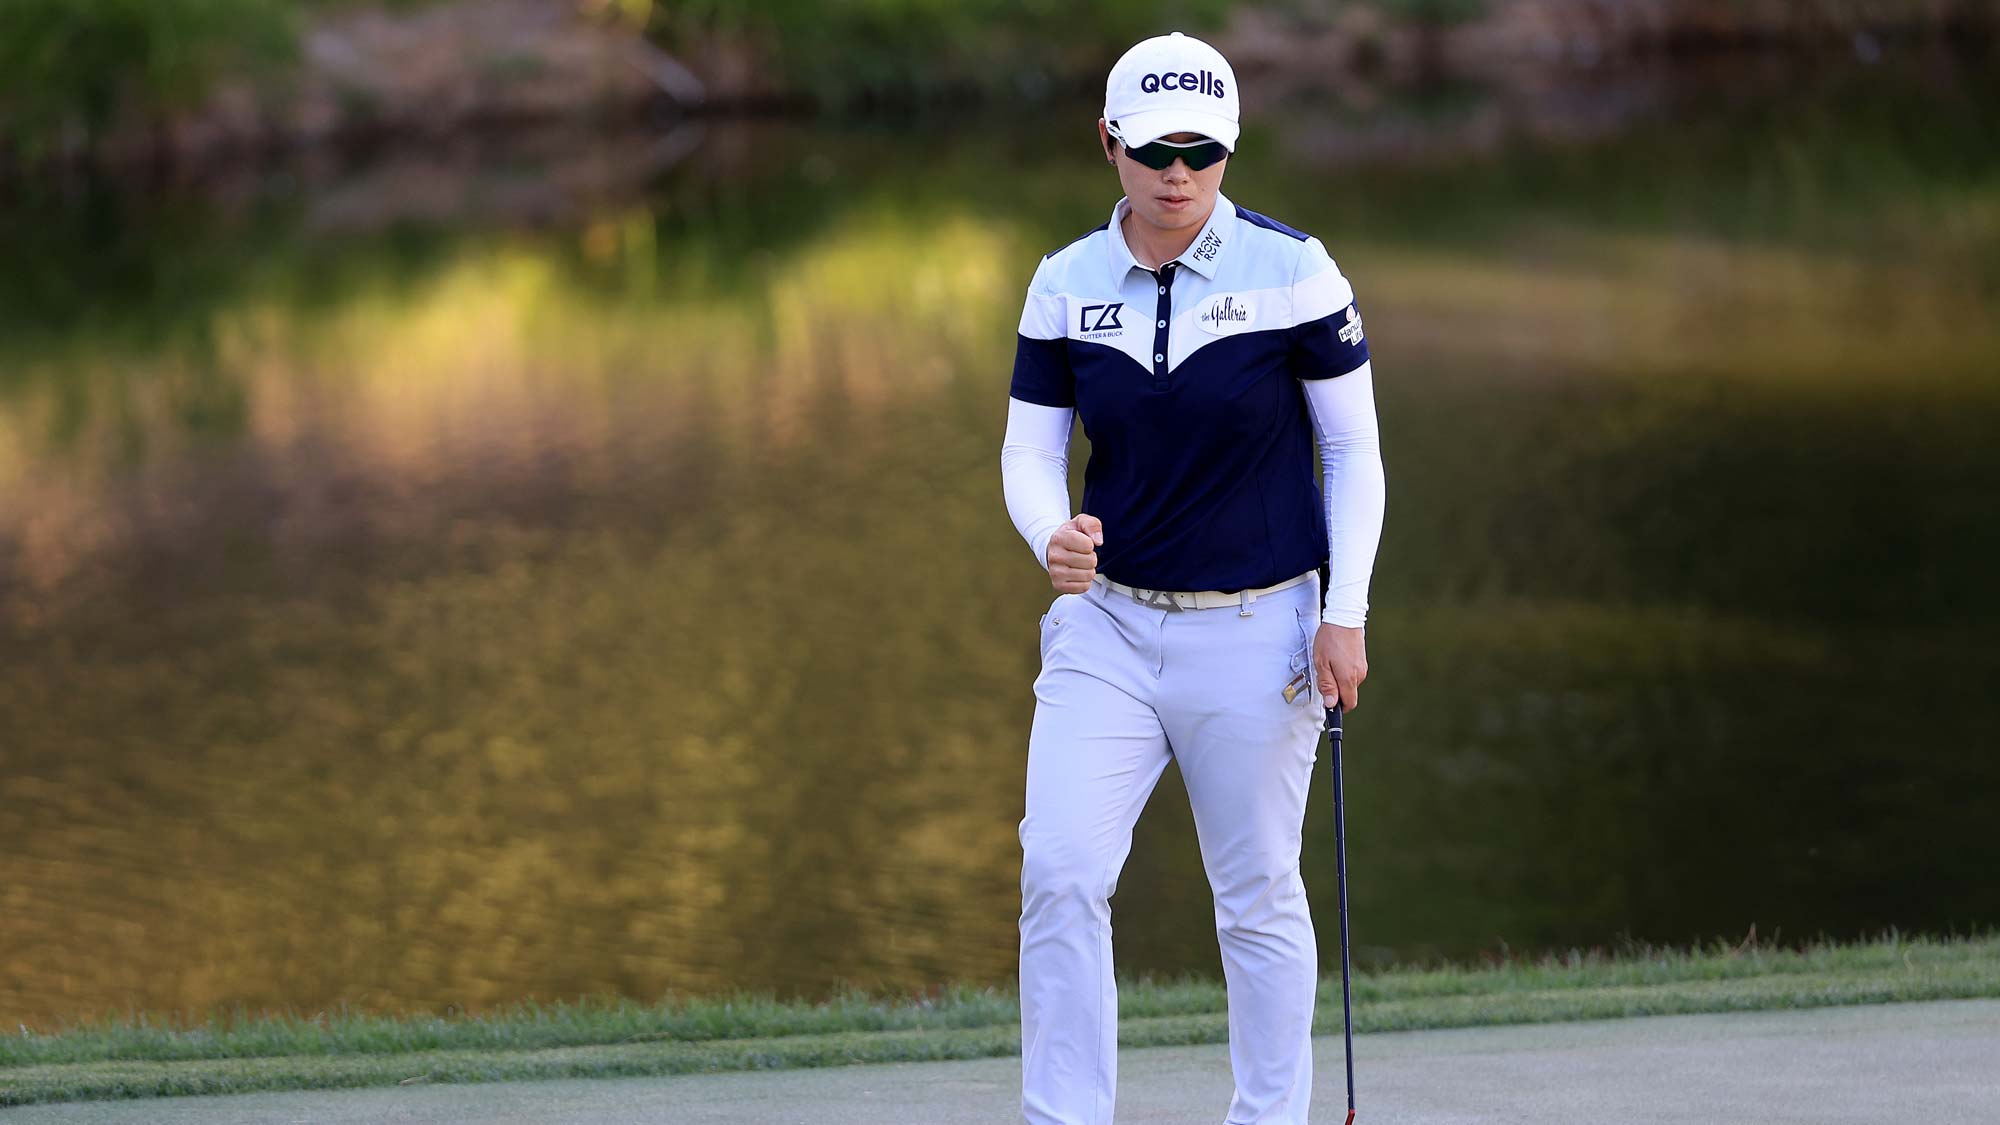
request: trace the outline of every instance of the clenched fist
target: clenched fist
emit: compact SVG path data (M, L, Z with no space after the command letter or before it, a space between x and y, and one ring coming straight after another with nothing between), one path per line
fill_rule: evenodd
M1329 705L1337 700L1345 711L1353 711L1358 705L1358 689L1368 676L1364 631L1360 628L1351 628L1322 623L1314 639L1314 660L1319 692Z
M1097 561L1096 548L1104 543L1102 523L1097 517L1086 514L1078 514L1060 526L1050 538L1047 550L1047 559L1052 586L1060 593L1082 593L1089 588L1095 578Z

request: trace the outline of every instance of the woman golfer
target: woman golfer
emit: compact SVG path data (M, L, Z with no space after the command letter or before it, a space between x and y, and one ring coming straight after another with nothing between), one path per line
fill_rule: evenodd
M1351 288L1319 240L1233 203L1218 191L1239 134L1237 79L1211 45L1175 32L1134 45L1111 70L1097 136L1124 189L1108 222L1040 261L1021 318L1002 461L1007 510L1059 592L1044 619L1026 783L1020 937L1024 1117L1032 1124L1099 1125L1113 1121L1117 1008L1108 905L1141 809L1172 756L1185 782L1211 887L1226 983L1235 1092L1227 1123L1305 1123L1310 1099L1317 946L1299 871L1302 819L1324 706L1335 697L1351 710L1366 672L1362 624L1384 502L1367 344ZM1081 512L1071 509L1065 472L1073 417L1091 440ZM1331 574L1323 604L1318 571Z

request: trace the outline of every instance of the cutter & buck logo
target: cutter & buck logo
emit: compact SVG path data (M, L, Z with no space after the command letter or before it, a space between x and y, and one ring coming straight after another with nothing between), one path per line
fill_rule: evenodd
M1079 339L1095 339L1122 333L1124 328L1120 318L1123 302L1106 304L1084 304L1079 307L1078 327Z

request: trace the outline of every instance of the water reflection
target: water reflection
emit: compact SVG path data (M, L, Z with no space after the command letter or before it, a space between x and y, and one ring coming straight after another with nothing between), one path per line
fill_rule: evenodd
M351 177L243 198L28 200L5 233L24 252L0 299L0 1018L48 1024L91 1011L326 1005L422 1010L602 992L915 988L1012 972L1020 781L1042 584L999 506L997 450L1012 329L1033 257L1102 218L1108 183L1033 136L1008 141L1019 175L995 182L991 144L766 128L712 131L688 157L595 182L580 204L450 222L369 205ZM1320 232L1367 294L1393 493L1371 637L1377 677L1350 731L1353 903L1363 960L1725 932L1959 928L2000 918L1978 795L1992 791L1991 651L2000 303L1992 125L1970 110L1992 91L1928 88L1875 74L1828 96L1751 103L1721 128L1703 94L1647 101L1651 114L1589 141L1533 139L1343 165L1337 123L1232 172L1232 195ZM1138 970L1210 969L1214 937L1187 813L1170 777L1148 814L1117 901L1121 957ZM1310 809L1308 883L1331 888L1331 816Z

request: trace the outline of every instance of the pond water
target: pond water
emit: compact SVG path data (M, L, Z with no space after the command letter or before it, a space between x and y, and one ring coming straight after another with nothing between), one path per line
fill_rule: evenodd
M1013 972L1022 778L1039 615L1052 593L1004 515L997 462L1016 316L1036 258L1103 220L1117 187L1090 152L1090 107L846 129L800 121L301 161L183 185L6 188L0 280L0 1021L51 1027L91 1013L486 1008L520 999L765 990L791 995L1006 981ZM1598 88L1474 87L1376 104L1303 92L1255 119L1224 185L1234 199L1320 235L1359 290L1374 352L1390 498L1370 617L1371 677L1346 739L1353 932L1361 965L1610 944L1974 929L2000 923L1994 628L2000 617L2000 137L1994 68L1920 62L1869 69L1629 76ZM1216 938L1185 801L1171 771L1148 810L1113 906L1123 969L1213 974ZM1323 760L1308 815L1306 877L1322 919L1333 911L1332 826Z

